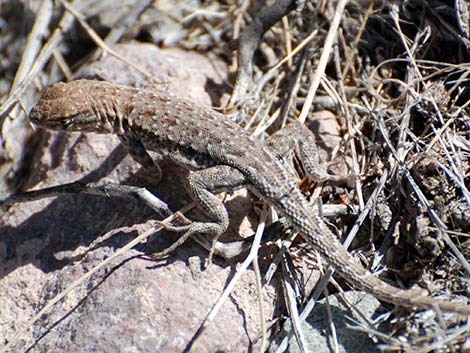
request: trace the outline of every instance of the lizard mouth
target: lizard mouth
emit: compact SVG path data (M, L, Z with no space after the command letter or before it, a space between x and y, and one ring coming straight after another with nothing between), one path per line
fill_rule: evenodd
M92 131L97 129L97 123L92 115L86 115L78 114L72 115L65 117L59 117L55 119L51 118L46 120L39 118L35 117L34 114L30 116L30 119L34 124L44 128L56 130L71 131Z
M93 115L88 115L76 114L60 121L63 129L69 131L92 131L97 129L97 122Z

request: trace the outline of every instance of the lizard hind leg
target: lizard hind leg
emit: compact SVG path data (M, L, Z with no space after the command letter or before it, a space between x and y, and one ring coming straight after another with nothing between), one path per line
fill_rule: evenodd
M313 133L303 124L296 120L292 120L288 125L271 135L266 141L266 146L281 159L291 159L294 154L297 156L310 180L315 182L332 181L346 181L351 175L332 175L327 172L326 165L320 162L318 150Z
M242 188L246 183L245 176L239 171L232 167L221 165L194 172L187 178L187 189L192 198L200 209L205 213L209 220L205 222L191 222L190 224L181 226L163 225L167 230L181 232L185 232L177 241L168 248L160 252L151 255L152 258L158 258L168 254L184 243L189 237L195 234L203 233L212 237L212 246L208 257L207 264L211 263L215 245L218 239L227 229L229 225L229 219L227 211L223 203L215 194L224 191L231 191Z

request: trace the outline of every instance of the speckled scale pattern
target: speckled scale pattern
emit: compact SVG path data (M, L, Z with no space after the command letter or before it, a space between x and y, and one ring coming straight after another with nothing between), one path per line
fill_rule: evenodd
M228 218L224 205L212 194L217 190L246 186L271 204L290 221L296 230L351 284L374 295L379 299L399 305L420 308L434 308L469 315L470 305L459 305L425 296L420 290L402 290L386 283L375 276L355 261L321 219L312 212L307 201L296 185L296 181L273 150L260 143L239 126L220 113L171 96L164 92L139 90L103 82L87 80L79 80L66 83L58 83L48 87L30 115L31 122L46 128L70 131L85 131L101 133L112 133L123 136L148 150L155 150L185 167L195 171L188 180L190 194L209 217L215 218L213 222L207 222L207 228L199 221L195 230L210 229L218 235L228 227ZM327 176L314 163L309 165L311 178ZM316 156L317 152L312 140L305 150Z

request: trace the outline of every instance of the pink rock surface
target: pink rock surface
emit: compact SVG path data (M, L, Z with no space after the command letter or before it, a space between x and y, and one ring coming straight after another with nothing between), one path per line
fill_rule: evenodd
M166 259L158 262L148 260L143 256L151 248L163 249L177 239L175 233L158 233L150 245L144 244L130 251L74 290L37 322L10 351L53 352L182 352L235 272L240 259L229 262L218 258L209 269L202 270L207 252L190 240ZM54 297L89 270L141 233L156 225L148 219L157 219L152 210L136 201L123 198L85 195L64 195L58 197L14 205L1 216L0 254L1 258L0 294L2 301L0 328L0 346L6 344L27 321ZM146 185L145 173L126 153L114 136L69 134L47 132L40 158L29 180L28 188L37 189L83 179L133 185ZM256 349L260 326L255 280L251 269L242 278L215 320L204 334L195 352L243 352ZM118 51L128 53L132 61L149 65L146 70L163 71L162 62L168 61L173 71L170 81L176 95L186 92L189 97L210 105L214 103L204 91L201 68L211 67L202 55L180 51L164 51L145 45L117 46ZM163 163L164 181L151 189L175 211L189 201L182 185L186 172L171 163ZM246 193L241 193L228 203L233 213L231 233L251 233L251 223L245 216L251 212L251 202ZM275 297L274 288L267 286L263 304L269 320L273 317ZM127 77L122 84L136 84L136 78L129 80L120 65L108 65L110 78ZM193 66L196 57L200 63ZM181 75L177 68L184 68Z

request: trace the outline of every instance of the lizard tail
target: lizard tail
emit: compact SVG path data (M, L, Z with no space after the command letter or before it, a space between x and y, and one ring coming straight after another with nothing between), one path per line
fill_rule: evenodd
M283 208L284 212L306 241L310 243L315 249L319 250L322 255L330 264L334 266L337 272L352 285L373 295L379 299L393 304L421 309L428 308L438 308L443 311L448 312L455 312L464 315L470 315L470 305L462 305L443 300L437 300L426 295L426 291L412 289L404 290L393 286L387 283L375 276L369 271L359 264L349 252L345 249L341 243L320 218L309 211L309 205L299 190L292 192L288 201L298 204L293 207L287 207L293 212L285 212L286 208Z

